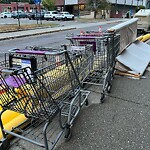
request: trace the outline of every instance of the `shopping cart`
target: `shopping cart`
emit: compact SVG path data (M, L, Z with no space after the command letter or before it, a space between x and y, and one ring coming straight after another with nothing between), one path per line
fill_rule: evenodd
M110 92L112 85L112 83L111 82L113 77L115 65L115 58L117 55L119 50L120 42L120 36L115 34L111 34L107 33L99 34L99 32L85 32L84 34L75 36L72 34L67 35L66 39L70 40L70 45L77 46L81 46L85 45L90 44L93 46L94 59L93 60L93 69L88 76L84 81L84 83L94 85L98 85L102 86L101 95L101 99L100 97L102 104L104 101L105 95Z
M69 54L72 59L73 64L79 78L81 84L83 88L85 84L84 84L86 79L87 79L89 75L93 70L94 54L92 50L92 45L77 46L71 45L61 45L63 46L65 50L67 50Z
M15 59L10 59L14 61L10 63L11 67L1 69L0 76L0 88L6 91L0 95L2 109L1 116L5 110L12 110L24 114L28 119L29 117L30 124L25 130L18 128L20 127L15 128L10 131L6 130L3 126L2 119L0 122L1 128L3 135L4 139L7 139L7 134L12 135L19 138L27 141L46 149L53 149L64 132L65 134L65 138L69 138L70 134L70 130L73 124L74 119L76 118L83 104L88 104L87 98L90 92L81 90L80 86L80 82L71 60L69 56L67 51L61 51L53 50L49 51L19 50L13 50L13 54L11 50L11 58L14 54ZM30 64L29 59L27 64L24 64L24 59L25 61L28 55L34 56L34 65L37 64L36 60L40 58L39 55L50 58L48 65L44 60L44 67L38 68L32 68L32 60ZM1 148L5 150L6 144L8 143L7 140L2 140ZM57 130L57 136L55 137L56 133L53 133ZM56 59L59 55L59 61ZM59 130L55 129L60 126ZM16 53L18 57L16 59ZM21 57L23 53L24 57ZM23 134L21 135L17 133Z
M0 70L5 67L8 67L9 65L9 53L0 53Z

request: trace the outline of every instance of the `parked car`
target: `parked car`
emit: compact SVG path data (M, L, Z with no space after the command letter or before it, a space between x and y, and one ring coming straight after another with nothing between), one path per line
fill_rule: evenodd
M18 18L27 18L27 14L26 13L22 11L17 11L19 12L15 11L13 12L12 13L11 17L15 19Z
M45 12L40 12L42 13L38 12L31 12L33 13L29 13L28 16L29 20L38 20L36 19L40 20L38 19L44 20L44 16Z
M37 12L39 13L35 13L35 19L38 20L44 20L44 16L45 12Z
M35 12L32 12L27 14L27 18L30 20L34 20L35 18Z
M47 20L55 20L57 15L60 13L57 11L48 11L44 14L44 18Z
M138 18L137 27L137 32L139 33L143 33L150 32L150 9L142 9L138 11L134 16L134 18Z
M11 13L9 12L2 12L0 15L1 18L11 18Z
M69 13L70 12L60 12L56 17L57 20L74 20L74 15Z

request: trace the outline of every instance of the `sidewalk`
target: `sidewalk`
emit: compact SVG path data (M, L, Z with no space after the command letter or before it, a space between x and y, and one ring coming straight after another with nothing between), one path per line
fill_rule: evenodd
M102 22L91 23L85 24L87 23L81 23L72 25L60 26L61 27L45 28L36 29L21 31L12 32L4 33L0 33L0 40L4 40L22 37L29 36L44 34L48 33L57 32L68 30L76 29L80 28L87 27L95 25L95 26L97 25L101 25L113 23L118 22L118 23L126 20L122 19L119 19L121 20L108 20L108 21L106 20Z
M84 108L81 112L80 116L78 117L74 126L72 129L72 137L69 142L65 142L60 145L55 149L60 150L118 150L149 150L150 148L150 101L149 99L150 95L149 91L150 85L150 72L146 72L145 76L147 77L146 79L136 80L129 79L125 77L114 76L116 77L113 81L113 86L110 95L106 98L106 102L103 104L96 103L100 100L99 99L98 89L91 93L89 100L94 102L88 107Z
M76 119L71 130L72 136L70 140L66 142L62 136L61 140L59 142L56 146L55 150L149 150L150 148L150 102L149 98L150 96L149 87L150 89L150 72L147 71L145 75L147 79L133 80L125 77L115 76L111 92L106 98L106 102L100 105L100 92L99 88L92 87L91 90L92 91L89 97L89 106L84 106L79 115ZM24 141L20 139L19 143L14 144L9 150L29 150L27 149L36 150L44 150L44 149Z

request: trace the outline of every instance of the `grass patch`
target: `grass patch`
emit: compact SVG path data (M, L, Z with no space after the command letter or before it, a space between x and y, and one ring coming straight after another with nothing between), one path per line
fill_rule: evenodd
M20 28L18 24L7 24L5 25L1 25L0 28L0 32L4 32L15 31L26 30L38 28L47 27L54 27L59 25L57 24L34 24L20 25Z

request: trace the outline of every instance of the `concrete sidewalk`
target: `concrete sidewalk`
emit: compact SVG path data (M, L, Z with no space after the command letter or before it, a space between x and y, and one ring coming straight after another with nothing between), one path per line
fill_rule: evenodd
M71 139L66 142L63 137L56 146L55 150L150 150L150 98L149 100L150 94L149 90L150 88L150 72L147 71L145 74L146 78L147 79L133 80L126 77L115 76L111 92L106 98L106 102L100 105L100 92L99 88L94 87L90 88L91 92L89 96L89 106L84 106L79 115L76 119L73 125L75 125L71 129L72 135ZM12 146L9 150L44 150L42 148L21 140Z
M82 110L80 116L78 117L74 126L72 129L72 137L70 141L61 143L56 149L59 150L119 150L150 150L150 91L149 93L150 85L150 72L146 72L145 76L147 77L146 79L136 80L129 79L125 77L115 76L115 79L113 81L113 85L112 90L109 96L108 95L104 104L97 103L99 100L99 90L94 88L94 89L89 98L89 100L93 103L89 106Z
M108 20L108 21L106 20L102 22L90 23L86 24L88 23L76 23L73 25L68 25L50 28L41 28L29 30L20 31L12 32L4 33L0 33L0 40L4 40L16 38L28 36L30 36L44 34L55 32L58 32L68 30L76 29L80 28L93 26L100 25L108 24L113 23L117 23L118 21L118 23L127 20L125 19L121 19L117 20Z

